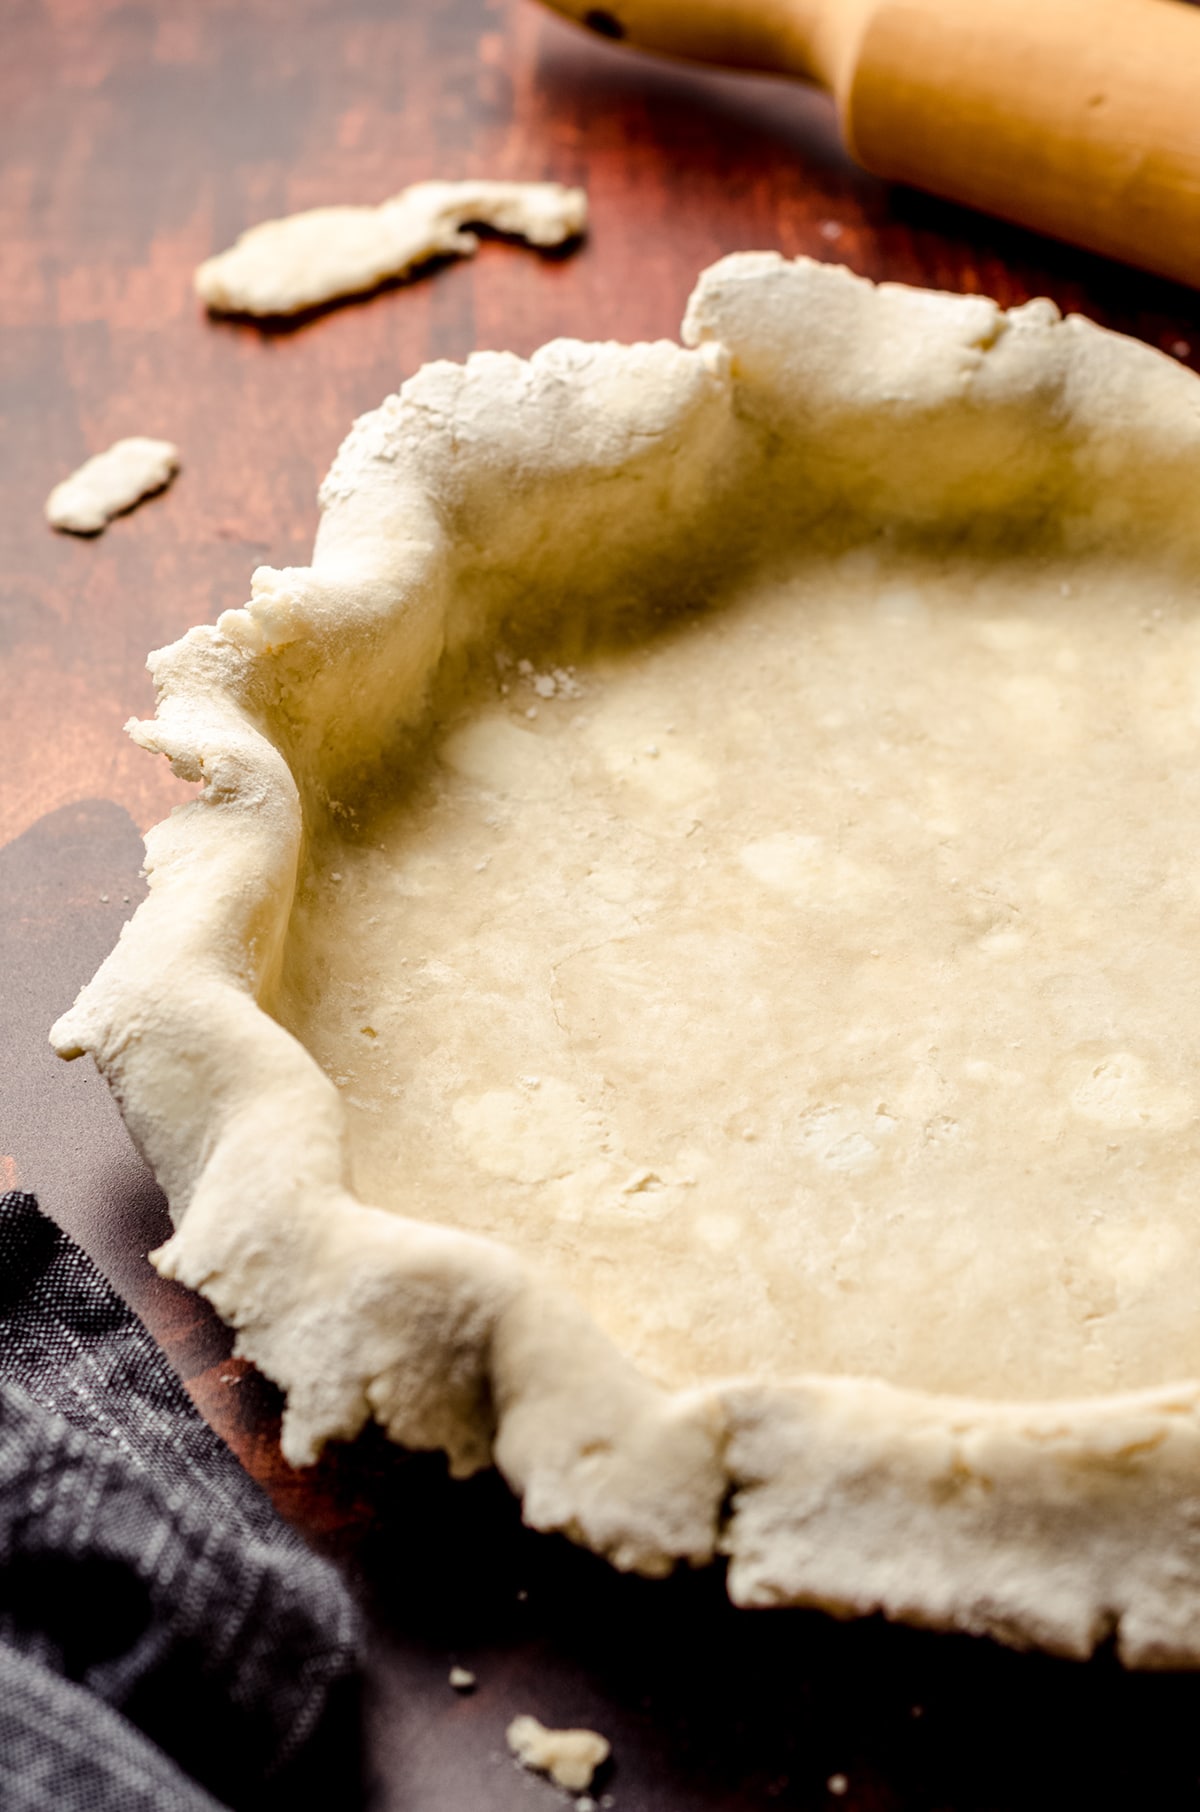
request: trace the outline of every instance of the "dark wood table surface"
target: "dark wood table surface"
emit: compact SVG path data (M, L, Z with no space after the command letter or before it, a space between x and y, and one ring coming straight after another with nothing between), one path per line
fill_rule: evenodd
M1083 1667L976 1642L794 1612L735 1613L724 1600L719 1569L658 1584L622 1577L561 1541L530 1535L495 1476L451 1486L436 1458L407 1456L370 1437L298 1475L279 1458L277 1394L230 1354L230 1338L197 1298L156 1278L143 1254L165 1234L165 1209L93 1067L52 1058L45 1031L107 951L141 894L139 834L189 791L121 735L125 718L152 711L144 654L246 597L254 565L307 563L316 521L316 487L348 425L430 357L460 359L477 346L530 350L551 337L674 337L695 274L721 253L765 246L842 262L865 274L1019 300L1043 293L1200 367L1200 296L866 178L842 154L826 100L796 87L643 61L552 19L524 0L0 0L0 1184L27 1187L93 1254L161 1340L202 1410L291 1519L344 1564L369 1612L368 1755L372 1806L400 1812L553 1807L562 1797L508 1762L502 1733L516 1711L596 1726L613 1739L615 1764L599 1786L622 1812L831 1807L968 1812L1100 1804L1163 1808L1200 1804L1200 1679L1126 1676L1108 1655ZM587 185L594 228L575 255L542 257L506 244L288 329L205 321L191 293L192 267L258 219L323 202L382 199L413 179L467 175L558 179ZM135 432L176 440L185 466L173 488L92 542L51 534L41 516L46 492L87 454ZM478 1691L459 1699L446 1684L454 1660L478 1672Z

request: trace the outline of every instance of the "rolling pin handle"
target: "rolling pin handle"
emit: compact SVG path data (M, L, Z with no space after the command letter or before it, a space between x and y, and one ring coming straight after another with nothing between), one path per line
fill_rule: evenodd
M717 0L605 0L598 6L583 0L547 0L554 9L604 37L649 51L737 68L778 72L830 85L826 41L843 15L856 9L856 0Z
M876 0L847 78L838 85L839 109L849 150L865 168L886 179L908 183L1185 283L1200 285L1200 11L1177 0L1006 0L1001 6L964 6L961 0Z
M547 0L557 10L602 34L648 50L737 68L773 71L817 81L834 94L849 150L866 169L1200 287L1200 10L1179 0L894 0L600 0Z

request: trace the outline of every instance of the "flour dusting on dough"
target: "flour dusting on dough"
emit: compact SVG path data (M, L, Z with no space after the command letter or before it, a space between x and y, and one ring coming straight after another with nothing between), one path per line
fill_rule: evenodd
M104 452L89 459L50 493L45 506L46 518L54 528L78 534L98 534L111 519L168 484L180 465L178 449L169 442L140 437L118 440Z
M378 206L336 206L320 208L265 222L243 233L232 248L203 262L195 273L195 290L211 312L267 316L286 315L342 297L365 293L439 256L474 254L479 239L465 229L469 223L486 225L540 247L555 247L583 233L587 221L585 192L551 183L429 181L413 185Z
M520 1715L510 1722L506 1734L509 1748L522 1766L529 1770L546 1774L560 1787L571 1792L582 1792L590 1786L596 1771L609 1757L612 1747L602 1735L586 1728L550 1729L530 1715Z

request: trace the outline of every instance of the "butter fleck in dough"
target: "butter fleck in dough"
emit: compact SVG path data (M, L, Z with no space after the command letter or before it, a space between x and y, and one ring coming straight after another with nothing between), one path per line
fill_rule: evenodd
M364 293L438 256L471 256L479 246L477 237L465 229L469 223L484 224L540 247L558 246L584 232L587 215L585 192L552 183L430 181L413 185L378 206L331 206L261 223L242 234L232 248L201 263L195 274L195 290L211 312L269 316L286 315L339 298Z

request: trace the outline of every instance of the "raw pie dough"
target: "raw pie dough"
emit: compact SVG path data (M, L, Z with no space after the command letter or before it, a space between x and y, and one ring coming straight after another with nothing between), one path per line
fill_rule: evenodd
M343 1091L356 1193L385 1207L510 1241L577 1297L639 1366L667 1386L828 1369L924 1389L1023 1399L1158 1384L1164 1361L1200 1377L1200 1242L1193 1237L1192 1179L1200 1170L1200 1025L1180 1013L1180 998L1200 998L1200 768L1186 765L1200 710L1200 620L1194 588L1117 563L908 555L816 535L800 561L629 647L574 666L502 658L460 700L402 799L372 790L308 849L273 1008Z
M611 1755L611 1746L606 1738L587 1728L552 1729L545 1726L528 1713L512 1719L505 1732L509 1749L524 1768L546 1774L558 1786L573 1793L583 1793L590 1786L597 1770Z
M144 498L166 487L179 468L179 450L170 442L142 437L131 437L117 441L102 453L93 456L52 490L45 504L46 518L55 529L87 535L100 533L112 518L128 510Z
M1052 309L869 285L843 271L766 254L725 259L700 281L679 347L551 345L527 363L499 353L428 368L353 429L326 482L313 567L255 573L251 603L154 657L160 715L133 734L206 790L148 839L152 895L54 1038L63 1055L94 1052L169 1194L178 1230L156 1262L209 1296L240 1331L239 1347L290 1391L284 1447L299 1462L373 1415L409 1446L444 1446L460 1472L493 1458L524 1497L525 1516L649 1573L725 1550L735 1600L871 1611L1083 1655L1110 1632L1132 1665L1200 1661L1200 1258L1190 1204L1197 1157L1198 779L1200 384L1170 360Z
M232 248L203 262L195 273L195 290L211 312L280 317L342 297L368 292L438 256L473 256L479 238L464 229L470 224L484 224L540 247L556 247L583 233L587 221L585 191L552 183L524 183L478 180L463 182L429 181L413 185L378 206L329 206L262 223L244 232Z

